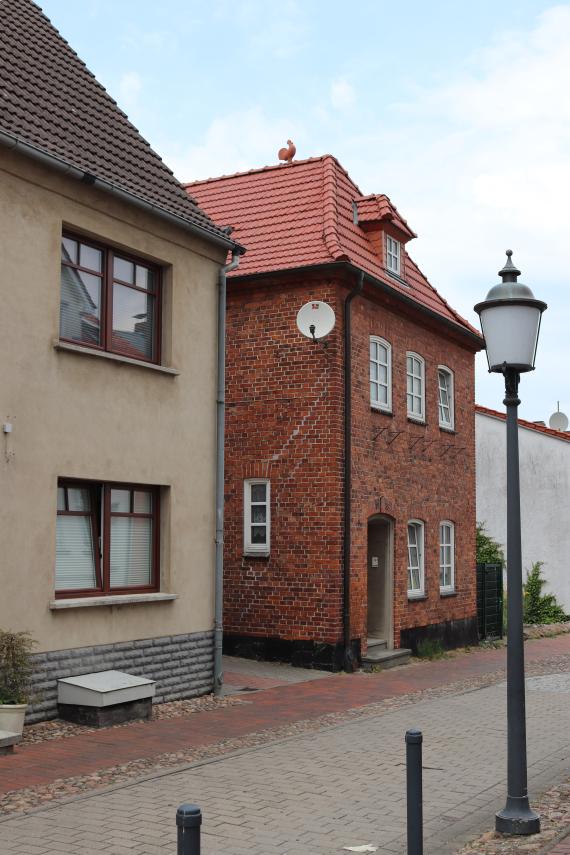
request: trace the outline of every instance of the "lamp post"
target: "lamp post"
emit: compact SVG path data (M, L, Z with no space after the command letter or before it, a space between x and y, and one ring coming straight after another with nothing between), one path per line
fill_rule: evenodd
M528 802L523 631L523 613L518 430L518 386L521 373L533 371L542 312L547 308L545 303L535 298L530 288L517 281L520 272L512 262L512 250L507 250L507 262L499 274L503 281L490 290L485 300L474 307L480 317L490 372L502 373L505 379L505 403L507 410L507 574L508 604L507 653L508 789L506 807L496 814L496 831L510 835L528 835L540 832L540 818L531 808Z

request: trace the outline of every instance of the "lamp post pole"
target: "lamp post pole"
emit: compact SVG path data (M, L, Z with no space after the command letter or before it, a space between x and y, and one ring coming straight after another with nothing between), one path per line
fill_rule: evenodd
M496 814L496 831L513 835L529 835L540 831L540 817L530 809L527 788L527 772L525 678L523 633L523 604L520 503L518 428L518 387L520 375L516 369L504 368L505 386L507 467L507 673L508 781L506 808Z
M507 638L507 679L508 787L505 808L496 814L496 831L510 835L528 835L540 832L540 818L530 807L527 789L527 772L523 608L518 429L518 387L521 372L533 371L542 312L547 308L545 303L535 298L530 288L517 281L520 273L511 260L512 251L507 250L507 262L499 273L503 281L490 290L485 301L476 305L475 310L480 316L490 372L502 373L505 381L505 393L507 444L507 599L508 615Z

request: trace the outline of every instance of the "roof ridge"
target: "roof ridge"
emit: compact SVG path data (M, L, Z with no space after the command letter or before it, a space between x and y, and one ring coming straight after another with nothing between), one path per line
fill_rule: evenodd
M338 231L338 200L336 171L332 155L324 158L323 167L323 182L324 186L323 201L323 238L328 251L334 260L349 260L349 256L342 248Z
M283 163L271 164L261 167L252 168L248 170L240 171L188 182L182 182L182 186L186 188L199 185L208 184L225 180L278 170L302 166L312 163L316 163L328 159L332 159L345 174L349 177L347 172L333 155L329 154L324 154L319 156L298 160L294 160L290 163Z

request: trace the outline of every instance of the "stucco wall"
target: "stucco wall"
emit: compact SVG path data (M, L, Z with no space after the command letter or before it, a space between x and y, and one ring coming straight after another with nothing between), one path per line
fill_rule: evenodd
M543 573L548 582L543 591L553 593L570 614L570 573L569 569L570 535L570 441L556 438L520 425L519 434L523 576L535 561L544 561ZM487 532L502 545L506 555L506 426L504 420L476 413L477 520L483 523Z
M9 438L0 433L0 482L3 494L0 521L0 627L31 631L44 651L211 630L213 617L216 325L217 273L224 251L96 190L0 148L0 242L2 249L0 332L0 421L14 424ZM54 595L57 478L62 476L107 481L122 481L163 486L161 590L179 595L174 602L84 608L55 611L49 608ZM64 225L165 265L165 362L180 371L176 377L147 368L54 349L59 329L61 231Z

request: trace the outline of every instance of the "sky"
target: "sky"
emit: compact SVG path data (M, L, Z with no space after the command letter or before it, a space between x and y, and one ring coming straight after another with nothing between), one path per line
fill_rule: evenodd
M407 249L439 292L476 327L479 322L472 309L496 282L509 247L526 283L548 306L542 324L535 371L521 378L521 417L547 421L558 406L570 416L570 388L563 365L570 361L569 202L570 192L570 4L532 0L409 0L405 4L386 0L298 0L209 0L81 0L38 0L48 16L180 180L188 181L277 163L277 151L290 137L297 145L297 159L334 153L364 193L387 193L418 236ZM486 406L502 410L503 378L488 374L484 354L477 357L476 400Z

